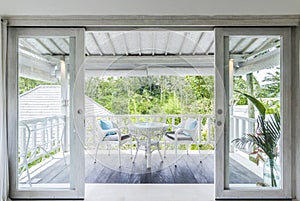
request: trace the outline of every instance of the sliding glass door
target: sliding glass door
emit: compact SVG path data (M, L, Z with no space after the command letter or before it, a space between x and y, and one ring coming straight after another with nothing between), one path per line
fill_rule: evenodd
M8 120L10 171L10 198L25 198L30 199L39 198L84 198L84 121L83 76L80 68L84 60L84 29L22 28L9 28L8 101Z
M291 98L291 81L290 76L291 72L290 53L291 49L290 28L226 28L215 30L216 41L215 74L216 92L215 96L216 132L216 179L215 188L216 198L291 198ZM240 175L240 181L233 175Z

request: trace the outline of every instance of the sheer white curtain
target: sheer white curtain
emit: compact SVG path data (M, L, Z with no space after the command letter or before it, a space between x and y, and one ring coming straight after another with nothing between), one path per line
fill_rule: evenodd
M1 22L0 31L0 165L0 197L1 201L7 201L8 199L9 184L8 165L8 145L6 129L6 74L6 65L7 43L7 23L6 21L2 21L0 17Z

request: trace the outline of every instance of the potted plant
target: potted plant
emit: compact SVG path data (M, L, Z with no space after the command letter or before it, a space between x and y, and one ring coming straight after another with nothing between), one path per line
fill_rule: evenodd
M232 142L236 147L240 149L244 149L246 145L253 147L253 152L249 154L256 154L256 159L257 165L260 160L266 161L263 156L266 156L269 162L271 182L271 187L277 187L276 179L275 176L274 171L277 155L278 157L278 144L280 137L281 133L280 122L280 115L278 111L274 112L274 114L268 115L268 118L266 118L266 109L264 105L258 100L252 96L248 94L239 91L235 91L242 94L248 99L248 100L252 102L259 112L257 120L257 127L255 133L250 134L246 134L239 138L234 139Z

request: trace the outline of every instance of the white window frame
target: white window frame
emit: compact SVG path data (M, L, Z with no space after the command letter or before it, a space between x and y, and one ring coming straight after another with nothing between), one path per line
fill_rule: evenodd
M264 27L260 28L216 28L215 31L215 86L215 110L216 120L215 129L216 133L215 162L215 193L216 199L282 199L292 199L292 178L292 158L291 123L292 118L291 97L291 91L292 81L291 76L292 72L291 55L291 28L269 28ZM283 149L280 154L281 177L282 179L280 189L262 188L253 189L237 188L229 188L229 123L230 119L229 112L229 73L230 75L228 62L229 60L229 43L228 36L267 36L281 36L281 49L280 56L281 92L280 96L281 112L281 126L283 135L280 142Z
M80 28L22 28L8 27L8 67L7 71L8 81L8 86L7 91L8 95L7 99L9 100L7 105L8 109L8 140L10 176L10 198L15 199L83 199L84 197L84 144L84 116L84 88L84 72L81 68L84 61L84 29ZM73 70L70 70L70 132L70 159L70 184L68 188L55 188L52 186L48 188L26 188L18 189L17 181L18 177L17 168L18 170L17 154L18 140L18 110L15 109L18 108L18 37L37 37L39 36L52 37L58 36L71 37L70 42L71 50L70 57L71 66L73 66ZM75 112L81 110L81 112Z

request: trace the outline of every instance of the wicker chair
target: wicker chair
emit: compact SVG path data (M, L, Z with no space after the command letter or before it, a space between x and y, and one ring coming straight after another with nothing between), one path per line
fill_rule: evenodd
M183 144L186 146L187 154L190 154L188 153L189 145L191 144L195 144L199 145L197 138L198 124L197 120L195 119L188 118L187 120L178 125L173 125L173 131L165 133L164 138L165 148L164 153L164 157L166 157L166 149L167 143L169 143L174 144L175 148L175 153L176 161L178 160L178 145ZM175 161L175 167L177 167L176 163ZM200 153L200 147L199 150L199 155Z
M112 145L117 145L118 147L118 153L119 167L121 167L121 149L122 145L129 142L131 145L131 158L132 156L132 138L130 134L122 134L121 132L121 128L119 127L113 122L109 120L100 120L96 125L96 130L98 134L99 140L96 147L96 150L94 163L96 163L97 159L97 155L99 147L100 144L104 144L108 146L109 152L109 156L110 154L110 150Z

